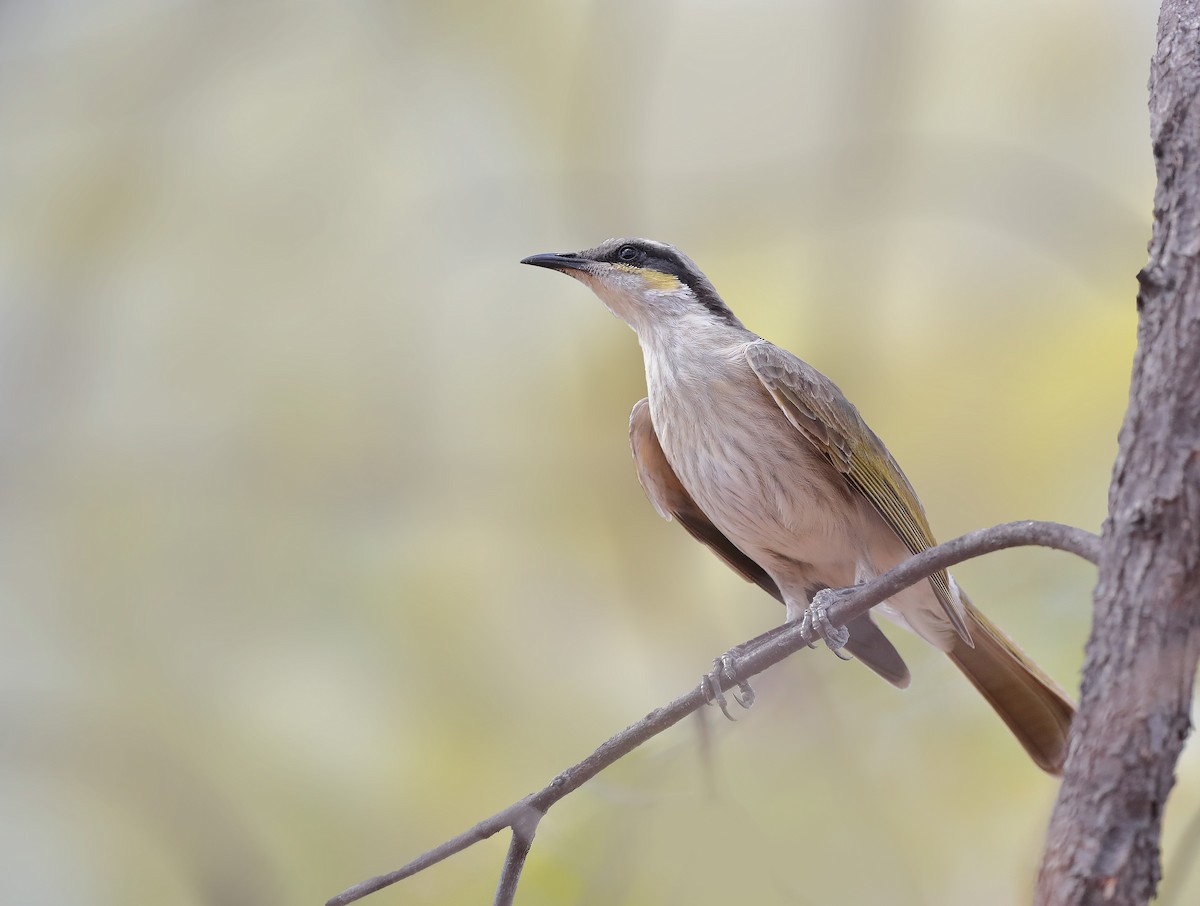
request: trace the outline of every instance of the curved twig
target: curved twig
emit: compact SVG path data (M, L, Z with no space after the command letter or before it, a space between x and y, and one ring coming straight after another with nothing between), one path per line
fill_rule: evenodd
M620 758L708 703L707 686L702 684L611 737L584 760L557 775L549 784L455 837L426 852L398 870L362 881L327 901L326 906L345 906L421 871L506 828L514 828L514 838L505 862L495 903L505 906L511 902L538 823L549 808ZM1096 565L1099 558L1099 537L1082 529L1052 522L1020 521L978 530L924 551L866 584L842 591L827 613L832 624L840 626L867 612L872 607L939 570L987 553L1018 546L1042 546L1073 553ZM724 676L732 683L747 680L808 645L813 637L798 621L771 636L771 643L759 646L747 642L748 650Z

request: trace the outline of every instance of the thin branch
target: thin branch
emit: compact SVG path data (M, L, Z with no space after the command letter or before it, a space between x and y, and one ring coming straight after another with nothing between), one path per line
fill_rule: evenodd
M345 906L421 871L506 828L514 828L514 838L497 893L496 904L509 904L538 822L549 808L625 755L708 703L707 686L702 684L611 737L584 760L557 775L546 787L528 796L454 838L425 853L398 870L365 880L330 899L325 906ZM842 626L865 613L872 607L939 570L988 553L1017 546L1041 546L1073 553L1094 564L1098 561L1099 538L1084 530L1052 522L1020 521L978 530L924 551L868 583L841 591L827 613L832 624ZM811 644L817 634L802 627L798 621L773 634L769 644L750 646L723 675L732 683L747 680Z
M527 807L522 813L522 818L515 822L509 848L502 871L493 906L512 906L520 876L533 841L537 825L544 813Z

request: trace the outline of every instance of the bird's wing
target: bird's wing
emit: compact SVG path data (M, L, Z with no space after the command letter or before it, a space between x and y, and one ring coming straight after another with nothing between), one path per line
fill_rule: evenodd
M783 598L776 584L763 568L734 545L706 516L683 486L666 457L652 423L647 399L643 398L633 408L630 418L630 443L640 483L648 499L664 519L678 521L692 536L706 545L733 569L749 581L758 585L782 603Z
M733 544L703 512L680 481L666 457L652 423L648 401L645 397L633 407L630 418L630 443L640 483L648 499L664 519L677 521L695 538L704 544L736 572L783 603L783 597L776 583L762 567ZM886 637L872 621L868 613L848 624L850 639L846 647L852 654L885 679L902 688L909 684L909 672L902 658Z
M850 486L863 495L913 554L919 553L935 544L923 509L911 485L883 443L865 423L854 406L847 401L835 384L815 369L789 353L763 340L748 344L745 353L748 363L785 415L802 436L809 442L841 472ZM963 640L970 644L970 635L951 589L947 573L943 570L932 575L929 580L947 617Z

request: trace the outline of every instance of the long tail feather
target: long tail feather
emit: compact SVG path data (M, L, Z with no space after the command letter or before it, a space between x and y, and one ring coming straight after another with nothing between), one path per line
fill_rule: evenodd
M968 618L967 624L974 643L974 648L959 640L948 654L950 658L989 702L1039 767L1052 774L1060 774L1065 758L1068 732L1075 708L1065 692L1007 637L962 595Z

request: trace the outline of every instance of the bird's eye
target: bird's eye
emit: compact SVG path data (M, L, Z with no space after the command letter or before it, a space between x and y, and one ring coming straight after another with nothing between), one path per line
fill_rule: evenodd
M639 259L642 253L638 248L632 245L624 245L617 251L617 256L620 261L627 262L631 262Z

